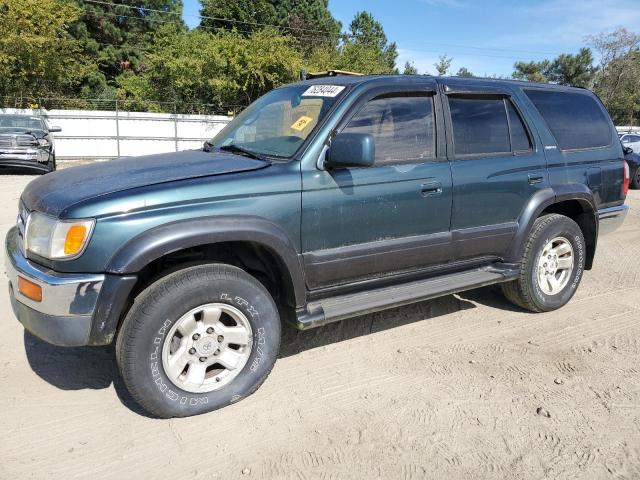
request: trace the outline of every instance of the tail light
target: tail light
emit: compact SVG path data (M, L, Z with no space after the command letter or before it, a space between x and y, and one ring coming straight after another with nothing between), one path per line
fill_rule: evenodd
M625 161L623 161L624 169L624 175L622 187L622 198L626 198L627 193L628 193L630 181L630 171L628 163Z

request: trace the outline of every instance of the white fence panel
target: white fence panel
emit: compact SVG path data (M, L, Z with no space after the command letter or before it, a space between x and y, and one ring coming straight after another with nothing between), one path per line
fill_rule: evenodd
M216 115L196 115L138 112L79 110L50 110L46 111L32 110L0 109L5 113L19 113L43 116L51 126L60 126L62 131L54 135L58 159L107 159L122 156L136 156L199 148L205 140L212 138L230 121L231 117Z

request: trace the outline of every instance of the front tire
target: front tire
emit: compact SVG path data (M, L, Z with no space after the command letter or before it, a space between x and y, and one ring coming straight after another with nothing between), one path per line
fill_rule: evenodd
M163 418L191 416L211 411L236 402L254 392L264 381L272 369L279 351L281 325L277 308L271 296L260 282L239 268L217 263L186 268L166 276L151 285L138 296L128 313L119 332L116 347L117 362L124 381L133 398L150 414Z
M552 311L566 305L575 293L583 274L586 255L586 247L584 237L580 228L571 218L557 214L549 214L541 217L536 220L525 246L523 259L520 268L519 279L502 285L503 292L507 299L516 305L534 312Z

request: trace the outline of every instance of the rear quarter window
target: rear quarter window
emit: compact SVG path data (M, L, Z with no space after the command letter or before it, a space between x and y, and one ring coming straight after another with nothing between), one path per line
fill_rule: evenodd
M533 103L546 122L555 138L560 149L565 150L583 149L604 147L611 145L611 129L609 121L598 102L590 95L586 93L559 91L533 90L525 90L526 94Z

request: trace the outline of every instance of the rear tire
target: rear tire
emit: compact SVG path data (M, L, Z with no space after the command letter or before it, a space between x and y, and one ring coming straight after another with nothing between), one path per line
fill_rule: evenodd
M273 367L279 351L281 326L277 308L272 298L262 284L239 268L220 264L211 264L186 268L166 276L152 284L137 297L127 315L119 332L116 344L116 357L124 382L134 399L153 416L164 418L191 416L211 411L239 401L252 393L263 383Z
M640 166L639 166L636 171L634 175L632 175L631 180L631 187L634 189L640 189Z
M586 245L581 229L572 219L558 214L548 214L537 219L526 242L518 280L502 284L502 289L506 298L519 307L535 312L552 311L565 305L573 296L580 282L584 269L586 254Z

